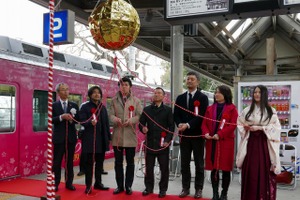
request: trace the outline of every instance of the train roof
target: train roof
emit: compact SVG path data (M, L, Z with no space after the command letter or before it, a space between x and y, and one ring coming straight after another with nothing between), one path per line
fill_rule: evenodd
M49 57L48 48L32 44L5 36L0 36L0 58L16 61L48 68L48 59ZM114 68L113 64L106 59L101 59L98 61L90 60L76 56L65 53L58 52L54 51L54 69L62 70L84 75L106 79L110 79L113 72L114 72ZM134 72L133 73L126 71L125 72L117 69L121 77L128 76L132 79L138 74ZM134 85L145 86L144 84L138 81L133 80ZM157 86L152 84L148 84L151 88L155 88ZM115 74L114 80L117 81L118 79Z

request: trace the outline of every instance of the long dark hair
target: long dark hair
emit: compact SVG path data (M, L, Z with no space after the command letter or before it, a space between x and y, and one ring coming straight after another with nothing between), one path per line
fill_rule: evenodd
M218 89L220 93L224 96L225 103L228 104L232 104L232 93L229 87L224 85L220 85L222 86L218 86L216 89L217 92L217 88ZM216 103L216 100L214 95L214 103Z
M273 114L272 108L271 107L268 102L268 91L266 87L262 85L258 85L254 87L252 97L252 102L249 110L245 117L246 121L249 121L249 118L252 113L253 113L255 105L254 92L256 88L259 88L261 93L260 108L261 113L261 117L260 122L261 122L265 108L267 111L267 115L268 113L267 119L266 117L265 121L269 120L270 121Z

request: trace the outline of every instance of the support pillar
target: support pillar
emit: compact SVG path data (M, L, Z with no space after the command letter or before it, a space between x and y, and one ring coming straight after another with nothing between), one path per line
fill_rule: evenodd
M175 102L177 96L182 93L183 85L183 55L184 41L184 37L182 33L182 26L172 26L171 29L171 100Z

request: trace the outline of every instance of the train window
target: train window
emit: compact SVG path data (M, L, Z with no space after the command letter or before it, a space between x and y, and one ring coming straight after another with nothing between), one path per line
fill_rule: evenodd
M100 71L104 71L103 68L103 66L102 65L97 63L91 62L93 69L100 70Z
M54 60L64 62L66 62L64 54L56 52L54 52L53 56Z
M15 122L16 116L16 109L15 111L16 105L15 99L16 93L16 88L13 86L8 85L0 84L0 133L14 132L16 124L16 120Z
M78 94L69 94L69 98L68 99L73 102L75 102L79 107L81 105L82 101L82 96Z
M22 43L23 51L26 53L38 56L43 57L43 54L41 48L26 44Z
M33 129L35 132L46 131L47 131L48 121L48 93L47 91L43 91L35 90L33 94ZM55 101L56 97L55 93L53 93L53 101Z
M107 71L108 73L112 73L114 68L112 67L106 66Z

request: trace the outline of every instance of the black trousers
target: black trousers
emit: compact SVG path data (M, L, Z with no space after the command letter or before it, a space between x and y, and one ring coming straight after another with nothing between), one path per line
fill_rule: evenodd
M168 153L160 154L156 154L146 153L146 158L145 156L146 164L146 172L144 180L145 185L147 190L149 191L153 191L155 179L154 177L154 173L155 159L157 158L158 161L161 174L161 178L159 184L159 189L161 192L165 191L163 192L167 191L168 187L169 177L169 155Z
M81 151L80 157L79 170L80 172L84 172L85 174L86 169L86 165L85 167L87 160L86 162L87 157L87 154L82 152Z
M95 153L93 159L93 153L85 153L86 157L85 170L85 181L86 187L91 187L92 183L93 169L93 164L95 161L95 167L94 171L95 175L95 185L98 185L102 183L102 179L101 175L103 170L103 164L105 157L105 153Z
M135 151L135 147L118 147L114 146L113 149L114 149L115 163L115 178L117 183L117 187L121 189L124 189L124 178L123 159L123 154L125 150L126 163L127 163L126 169L125 180L125 188L133 187L132 186L132 185L134 177L134 172L135 166L134 161Z
M200 138L194 138L183 137L182 136L180 145L181 157L181 165L182 181L182 185L183 189L187 189L188 190L190 189L191 175L190 165L191 159L191 154L193 151L193 155L195 167L195 189L203 189L204 177L204 146L205 142L204 139Z
M55 184L57 187L60 183L61 179L61 166L63 157L65 156L66 164L65 172L65 176L66 186L71 186L73 182L74 175L73 166L73 160L75 149L76 143L67 143L67 147L66 149L66 144L54 144L53 153L53 162L52 171L54 172L55 176Z

